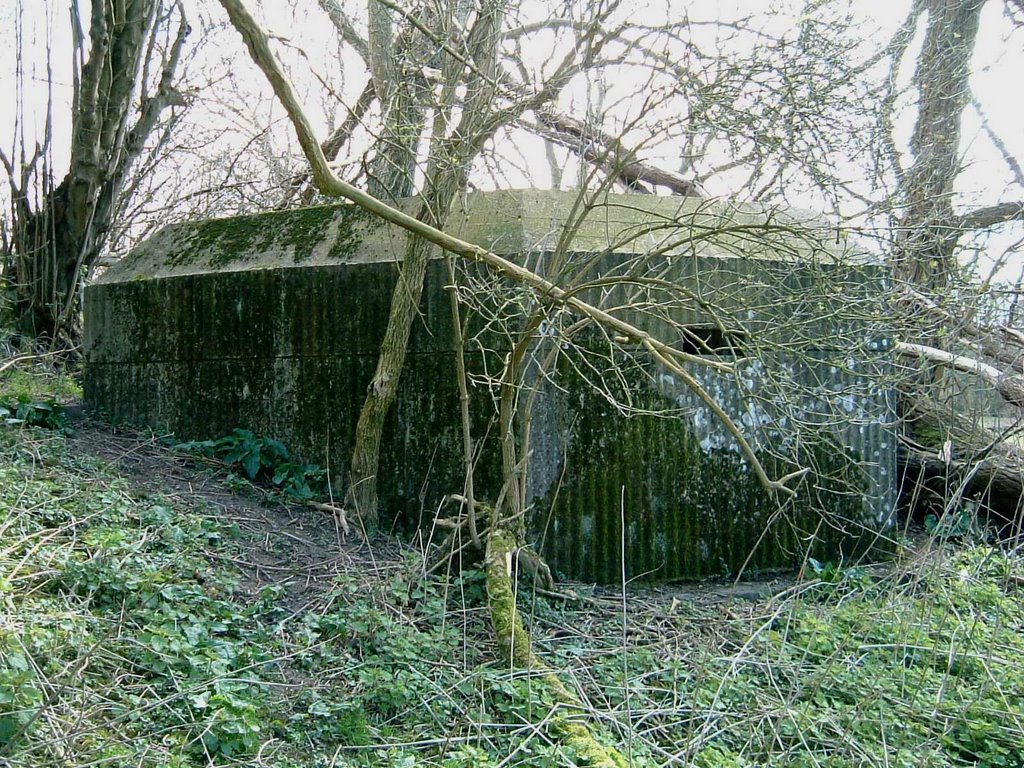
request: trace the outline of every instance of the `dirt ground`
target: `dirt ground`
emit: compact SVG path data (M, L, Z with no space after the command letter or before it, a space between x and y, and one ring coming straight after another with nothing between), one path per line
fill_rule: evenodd
M69 424L74 433L68 439L72 451L100 459L123 476L140 495L162 495L184 507L205 514L212 514L237 525L242 534L242 557L226 557L244 574L238 589L254 598L265 586L283 586L282 600L289 609L298 613L315 603L321 594L329 589L336 574L356 567L367 573L384 571L396 567L398 547L389 543L370 548L357 536L344 537L331 514L299 504L287 505L272 502L256 485L247 490L229 486L227 468L217 463L174 451L162 442L161 435L114 427L73 412Z

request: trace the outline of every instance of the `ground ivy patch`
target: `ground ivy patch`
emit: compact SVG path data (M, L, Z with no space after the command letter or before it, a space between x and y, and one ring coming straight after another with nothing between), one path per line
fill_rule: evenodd
M255 537L222 513L182 506L173 497L140 492L96 460L72 453L64 433L20 424L0 426L0 762L14 766L138 766L271 765L282 768L362 766L574 766L576 757L547 738L538 725L572 717L525 673L505 669L493 651L481 575L472 569L422 580L420 555L368 558L365 569L341 569L304 602L289 601L288 583L304 577L303 563L246 593L234 563L258 556L270 531ZM686 764L707 768L788 767L1020 765L1024 749L1024 567L1012 552L939 540L913 565L870 570L818 565L815 580L771 601L703 603L699 586L684 590L678 600L638 590L622 598L579 587L577 600L536 597L524 583L518 602L539 654L586 701L587 714L637 767ZM252 454L260 440L233 442L255 468Z

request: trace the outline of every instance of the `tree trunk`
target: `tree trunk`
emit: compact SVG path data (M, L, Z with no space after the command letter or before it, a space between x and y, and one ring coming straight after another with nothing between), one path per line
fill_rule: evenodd
M550 719L545 718L543 726L554 739L568 748L578 765L594 768L624 768L632 763L614 747L604 746L595 736L594 729L588 722L587 711L578 697L534 653L530 636L525 627L516 601L517 579L521 551L519 534L507 532L495 524L488 533L484 564L486 578L488 607L496 639L503 655L502 661L511 669L531 673L535 685L543 690L556 705L552 710Z
M961 118L970 98L970 69L984 0L920 0L919 12L928 12L928 24L914 79L919 94L918 113L911 141L912 163L903 192L905 208L898 245L897 276L927 292L940 290L947 284L955 266L954 252L962 232L952 206L953 188L960 169Z
M474 41L471 52L477 67L466 76L465 87L468 94L458 126L448 138L445 133L451 112L448 100L455 92L461 67L452 67L451 78L445 83L434 121L430 154L425 171L426 188L417 219L437 229L443 229L454 198L465 186L470 165L486 141L500 125L492 115L500 28L505 5L497 0L485 0L468 38ZM384 420L395 398L405 360L412 325L418 313L426 268L437 247L421 237L411 235L392 300L388 321L377 366L358 420L345 504L356 513L368 533L375 532L379 522L377 475ZM398 88L398 98L392 107L400 110L400 119L417 119L410 110L420 109L411 98L415 84L404 84ZM384 19L371 15L371 58L388 48ZM422 124L416 125L415 141L393 147L392 163L414 161ZM409 43L414 62L419 41ZM380 3L371 3L371 14ZM411 184L411 174L404 178Z
M12 202L13 224L9 246L13 252L16 310L21 331L30 336L74 343L78 335L77 305L81 280L100 254L111 225L120 208L122 191L133 165L166 108L185 104L172 82L189 29L181 3L175 3L180 19L177 33L159 63L151 60L158 50L155 39L161 23L169 19L161 0L128 0L118 3L93 2L90 22L88 58L75 74L69 171L57 187L48 186L49 158L40 149L19 168L0 152L0 160L7 169ZM84 59L84 39L76 28L75 61ZM142 74L151 70L160 74L154 89ZM29 189L30 178L42 179L42 190ZM50 126L40 146L51 146Z
M382 341L376 369L359 416L350 468L346 504L356 515L368 533L375 533L379 520L377 486L377 473L384 420L394 400L405 361L412 324L418 313L426 267L436 246L421 238L410 235L409 244L399 270L399 275L393 295L386 331ZM441 228L445 222L436 220L435 211L447 210L455 193L451 193L440 208L434 208L436 198L423 201L419 219Z
M38 211L26 211L17 223L13 244L15 252L15 311L18 331L26 337L56 339L60 336L67 298L76 294L79 277L78 263L80 255L86 247L79 234L67 222L67 185L62 184L46 195ZM74 336L75 328L69 328L70 335Z
M1020 471L1019 451L972 419L963 418L939 406L945 369L958 369L984 378L1010 402L1021 401L1020 380L961 353L960 334L977 341L977 334L970 334L969 312L947 307L957 267L957 246L967 229L953 208L954 183L961 169L961 123L964 110L970 102L970 71L984 0L917 0L911 16L927 13L927 26L912 82L918 93L917 116L910 144L912 161L900 190L903 211L896 240L895 274L902 284L896 300L910 321L909 340L896 346L901 355L918 358L930 364L905 380L901 401L901 414L913 439L905 447L903 465L908 477L917 477L913 487L920 488L923 477L933 486L937 476L947 500L965 494L976 495L985 487L1012 487ZM952 476L971 478L954 489L947 482ZM913 320L926 317L930 322L914 331Z
M393 294L388 320L377 363L357 424L345 504L358 516L367 533L375 533L379 523L377 476L384 421L395 398L403 369L413 322L418 316L426 270L432 256L438 251L437 246L423 238L410 234L404 258L399 265L399 275ZM465 187L468 166L475 151L442 167L436 159L429 164L428 177L432 182L421 202L417 220L442 230L456 195ZM456 151L449 140L435 141L435 157L456 157Z

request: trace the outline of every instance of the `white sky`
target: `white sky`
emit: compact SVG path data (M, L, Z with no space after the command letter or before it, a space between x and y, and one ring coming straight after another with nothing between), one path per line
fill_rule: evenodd
M47 91L46 50L48 42L54 52L53 95L55 106L54 167L66 166L69 126L67 117L70 98L69 65L70 35L66 0L0 0L0 104L9 105L0 115L0 144L8 155L16 154L14 104L24 103L24 122L17 126L31 149L42 123ZM363 77L350 56L343 63L350 72L338 79L338 50L334 32L312 0L297 3L303 9L293 13L288 3L249 0L249 5L262 15L269 31L283 39L277 49L290 66L310 114L325 136L328 122L340 120L344 113L335 106L331 115L322 87L310 73L315 70L327 77L350 104L362 86ZM990 0L986 6L971 84L991 126L1015 157L1024 159L1024 99L1019 98L1019 79L1024 69L1024 31L1009 32L1010 26L1002 16L1002 0ZM251 127L276 118L275 139L280 147L291 141L290 131L259 72L252 66L233 30L216 31L216 45L205 47L192 70L206 69L234 75L233 82L222 81L222 87L236 90L247 108L253 108L257 118L216 108L209 119L225 121L227 142L244 142ZM964 121L966 171L958 179L958 204L967 207L990 204L1023 196L994 146L982 130L976 113L969 109ZM910 0L862 0L853 6L863 18L863 30L885 41L907 12ZM686 4L692 18L729 18L737 14L763 11L766 5L759 0L694 0ZM223 21L223 13L215 0L185 0L196 35L211 21ZM26 92L21 98L15 90L18 43L15 33L19 11L24 23L23 56ZM639 18L661 15L663 4L632 0L632 14ZM912 109L906 109L896 128L906 137L912 125ZM1003 236L990 245L997 251L1015 242ZM713 193L727 194L728 177ZM208 109L200 97L192 110ZM908 80L913 67L907 66L900 79ZM539 0L529 0L524 12L540 4ZM677 0L661 0L675 9ZM87 8L83 8L83 22L88 22ZM782 5L794 6L794 2L780 1ZM344 6L355 7L351 0Z

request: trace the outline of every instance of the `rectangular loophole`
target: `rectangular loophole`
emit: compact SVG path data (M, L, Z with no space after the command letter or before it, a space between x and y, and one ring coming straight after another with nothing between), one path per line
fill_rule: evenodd
M695 355L729 355L740 357L745 354L747 343L747 335L741 332L725 331L716 326L686 326L681 329L682 333L681 345L684 352Z

